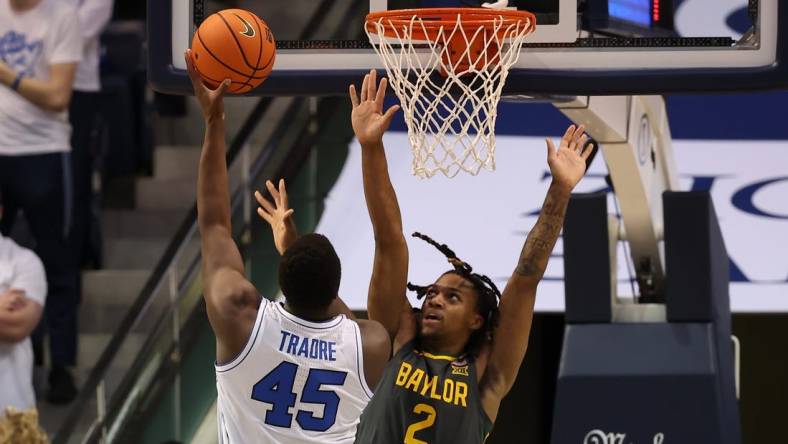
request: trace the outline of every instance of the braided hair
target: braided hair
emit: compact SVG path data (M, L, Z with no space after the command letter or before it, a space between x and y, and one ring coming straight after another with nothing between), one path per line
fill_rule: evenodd
M491 340L498 317L498 302L501 297L501 293L495 284L488 276L474 273L471 265L459 259L453 250L445 244L440 244L428 236L415 231L412 236L422 240L433 246L446 256L453 268L442 275L455 274L471 282L478 294L477 305L477 310L485 320L483 327L472 333L465 351L476 357L484 344ZM427 293L429 286L419 286L408 282L407 288L416 293L418 299L422 299Z

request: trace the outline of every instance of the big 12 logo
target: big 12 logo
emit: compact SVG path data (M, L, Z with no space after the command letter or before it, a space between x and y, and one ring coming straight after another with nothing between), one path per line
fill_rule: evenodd
M607 433L598 429L594 429L587 433L582 444L625 444L626 434L622 433ZM664 438L664 434L660 432L654 435L653 444L663 444Z
M583 444L625 444L624 442L626 435L622 433L607 433L603 431L598 429L594 429L587 433L584 439Z

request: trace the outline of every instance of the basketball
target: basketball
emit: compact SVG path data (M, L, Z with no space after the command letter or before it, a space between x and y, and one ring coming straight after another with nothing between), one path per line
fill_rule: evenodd
M224 79L230 79L232 82L227 91L234 94L247 93L261 84L269 75L273 67L276 54L276 46L274 38L267 24L253 13L240 9L226 9L211 15L200 25L192 40L192 50L196 69L207 86L214 89L218 87Z

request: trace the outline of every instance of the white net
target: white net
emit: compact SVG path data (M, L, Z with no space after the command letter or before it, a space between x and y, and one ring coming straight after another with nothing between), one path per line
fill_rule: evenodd
M458 12L452 24L437 26L435 22L418 16L411 17L407 20L399 20L383 17L367 21L366 31L375 50L383 61L389 81L400 101L406 123L413 156L413 174L426 179L440 172L450 178L462 171L475 175L483 168L491 171L495 169L495 126L498 104L510 67L517 61L524 39L534 29L530 19L510 20L491 11L486 14L483 24L478 20L463 22L463 15Z

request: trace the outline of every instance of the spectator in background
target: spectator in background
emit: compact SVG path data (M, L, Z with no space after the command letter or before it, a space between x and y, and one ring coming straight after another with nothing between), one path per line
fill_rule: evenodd
M100 113L101 105L101 87L99 71L100 47L99 36L111 19L113 10L113 0L68 0L77 8L81 32L84 42L81 61L77 67L69 111L70 122L72 127L71 140L71 156L73 173L74 195L73 244L78 252L81 263L92 262L97 268L101 266L101 253L100 236L91 236L92 233L99 233L101 228L97 226L98 217L93 215L93 192L92 181L95 159L98 147L98 135L102 126Z
M0 417L7 407L13 407L20 410L35 408L35 398L32 380L33 354L30 335L41 318L47 291L47 284L43 265L37 256L31 251L21 247L11 240L0 235ZM0 221L2 218L2 197L0 197Z
M47 398L51 403L67 403L74 399L76 391L72 377L67 367L75 365L77 348L77 316L79 300L79 259L69 242L72 223L73 194L69 153L70 127L67 116L76 67L82 58L83 44L76 10L71 4L60 0L0 0L0 192L4 197L5 216L0 226L0 232L7 234L11 230L17 210L24 211L36 244L35 250L45 267L49 290L43 325L48 330L51 360Z

